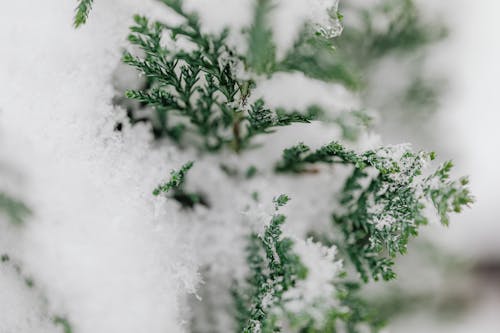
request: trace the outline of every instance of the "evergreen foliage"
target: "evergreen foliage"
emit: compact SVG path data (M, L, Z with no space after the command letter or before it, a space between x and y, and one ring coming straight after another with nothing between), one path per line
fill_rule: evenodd
M423 21L414 0L384 0L369 8L356 8L356 13L361 19L361 24L357 26L349 26L338 40L338 48L340 53L348 55L351 61L355 61L357 68L375 65L378 59L389 54L407 54L441 39L446 36L447 30L441 23L427 24ZM377 26L376 19L382 17L388 22L382 28ZM347 10L353 9L351 4L343 3Z
M338 125L343 132L343 139L356 141L360 128L370 123L370 117L361 110L337 112L335 116L321 106L311 105L303 110L269 107L264 98L254 98L254 92L263 78L282 72L299 72L310 78L339 84L351 90L363 90L367 84L361 75L378 59L392 52L409 52L442 37L445 31L437 33L420 24L413 1L385 1L377 10L393 16L386 31L375 31L369 12L363 12L363 26L346 32L342 38L332 40L342 29L336 26L319 28L312 22L305 23L291 48L279 58L271 24L275 2L271 0L255 0L252 24L243 31L248 47L243 53L229 43L230 28L214 33L207 33L197 13L187 11L182 0L160 0L182 20L179 24L152 20L136 14L128 39L132 46L121 59L145 77L145 87L126 91L126 97L139 102L140 109L158 141L174 143L180 149L194 147L201 159L210 154L219 154L219 164L229 179L248 181L260 174L258 159L243 172L226 164L227 151L241 155L247 150L258 147L255 139L276 131L278 127L317 121ZM436 215L443 225L448 225L451 213L457 213L473 202L467 178L451 179L452 162L446 162L431 173L425 169L435 157L434 153L416 152L406 145L390 146L359 152L336 140L315 150L301 143L284 150L269 178L284 174L297 178L315 175L337 167L347 169L349 173L340 192L335 194L339 204L332 208L332 232L315 238L314 246L328 246L338 249L338 256L359 274L351 277L346 271L336 272L329 283L335 291L311 306L322 320L306 311L291 311L292 294L312 275L305 263L306 257L299 253L296 240L286 236L282 228L287 217L277 211L291 199L283 194L274 198L274 213L262 233L250 232L246 249L247 279L241 282L236 277L230 291L234 301L234 325L237 332L358 332L366 325L373 331L379 331L385 323L384 318L361 296L362 286L370 280L390 280L396 277L393 267L395 256L406 253L409 240L417 235L420 228ZM184 207L194 208L198 203L211 208L203 194L185 191L186 177L195 162L187 162L177 171L172 171L169 180L157 186L153 191L154 196L164 195L177 201ZM21 203L1 193L0 207L17 224L31 211ZM85 23L92 6L93 0L80 0L73 24L78 27ZM408 94L408 98L428 100L425 88L416 84ZM66 333L73 332L69 322L62 317L54 317L54 323L62 326ZM343 18L336 8L328 9L328 15L336 22ZM188 48L173 48L166 40L190 44ZM334 265L334 260L331 254L324 256ZM351 126L354 118L361 126ZM274 144L269 138L262 144ZM258 193L254 192L253 198L258 202ZM146 113L146 109L153 110L152 116Z
M276 316L272 312L273 307L278 306L282 303L283 294L295 285L296 279L305 278L308 270L301 264L299 256L292 251L293 241L289 238L283 237L281 227L287 217L276 212L262 235L252 233L249 239L247 262L250 270L250 275L247 280L248 290L243 294L237 289L233 289L233 296L238 311L237 316L241 332L249 333L258 332L274 332L278 329ZM276 211L290 199L285 195L279 195L274 201Z
M384 326L385 322L369 304L358 295L361 285L345 279L345 273L340 273L336 281L330 281L337 291L335 296L339 302L335 306L327 307L324 322L318 323L314 317L304 313L299 315L289 311L287 305L292 299L286 296L288 291L296 286L298 281L305 280L308 276L308 271L301 261L299 256L294 250L294 242L289 238L282 236L282 226L286 219L284 215L275 213L263 234L252 233L248 241L246 261L250 272L244 287L236 285L231 289L236 312L235 316L239 332L251 333L256 332L281 332L285 326L294 331L311 333L328 332L338 332L341 326L346 327L346 332L353 333L359 332L360 325L367 325L372 331L377 331ZM289 199L285 194L274 199L276 212Z
M422 14L415 0L382 0L366 6L360 6L347 1L341 2L341 10L354 18L346 25L342 35L336 39L336 59L354 76L356 84L352 87L362 90L364 101L373 107L377 107L390 120L395 119L402 123L410 119L413 124L416 120L423 121L432 113L438 111L440 96L446 88L446 80L434 74L425 73L425 61L429 47L444 39L448 34L447 27L439 20L422 19ZM379 85L378 80L372 81L372 75L387 58L402 69L406 83L390 94L387 99L378 97L373 92ZM396 76L387 80L397 80Z
M134 16L136 25L132 27L128 40L142 49L144 53L144 59L126 52L123 57L124 62L138 69L148 80L147 90L128 90L126 96L155 108L155 116L152 123L158 137L168 136L179 142L183 139L185 132L195 132L198 136L198 146L205 150L214 152L228 146L236 152L250 147L252 138L259 134L268 133L275 127L289 125L295 122L307 122L311 120L297 112L288 112L282 109L274 110L266 108L262 99L250 104L248 98L254 86L253 80L242 80L237 77L238 71L245 67L255 66L258 72L263 65L256 59L243 63L244 57L228 46L226 41L229 31L224 29L219 35L202 33L198 15L184 11L181 1L163 0L164 3L183 18L185 22L177 26L161 22L150 22L146 17ZM185 38L194 45L194 51L174 51L161 45L163 31L167 31L174 40Z
M253 23L248 32L248 52L247 57L249 66L254 69L256 73L268 73L273 71L276 64L276 48L272 39L272 32L269 26L269 15L272 10L273 4L273 0L258 0L255 4Z
M166 193L173 189L180 189L184 183L187 172L190 170L194 163L190 161L186 163L181 167L179 171L172 170L171 176L169 181L161 185L154 189L153 194L156 196L162 193Z
M86 23L87 19L92 7L93 1L94 0L79 0L78 4L75 10L76 11L74 19L74 24L75 28L77 28Z
M166 182L156 187L153 191L153 195L156 196L163 194L171 193L170 197L180 203L182 207L187 208L193 208L195 205L200 204L205 206L209 205L206 199L202 193L189 192L185 190L184 185L188 171L191 169L194 163L190 161L181 166L181 168L177 171L173 170L171 173L170 179Z
M418 226L429 223L424 211L427 206L434 206L442 224L448 225L450 212L460 212L462 207L471 204L473 200L466 186L468 182L467 178L450 181L451 162L446 162L431 175L424 177L423 170L427 163L435 158L434 153L413 152L404 146L384 147L358 154L335 141L312 152L308 146L301 144L284 150L282 161L277 164L276 170L280 172L307 172L309 166L318 163L351 165L353 169L352 174L347 178L339 200L344 212L340 213L333 212L333 221L341 230L344 238L341 245L365 282L370 275L375 279L382 277L385 281L395 278L392 268L397 253L405 254L410 237L418 235Z

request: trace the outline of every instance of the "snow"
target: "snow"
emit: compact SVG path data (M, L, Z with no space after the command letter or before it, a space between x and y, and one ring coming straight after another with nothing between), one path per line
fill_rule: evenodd
M211 212L202 207L181 215L176 203L152 196L151 192L174 168L195 157L193 152L180 153L170 146L152 147L148 128L139 124L132 128L124 122L123 134L113 132L114 124L124 120L124 112L110 103L116 93L110 78L114 77L132 14L136 11L157 12L154 4L133 2L107 3L97 1L87 25L76 31L71 28L72 7L50 2L27 9L21 4L12 5L12 17L25 14L32 23L21 29L15 22L0 34L2 38L21 44L23 48L8 49L2 55L2 74L10 79L0 83L5 94L1 95L2 160L8 160L22 173L23 187L19 192L36 214L21 229L2 236L1 250L19 259L47 296L49 310L46 315L64 314L77 332L181 332L186 326L190 310L185 308L187 295L196 292L201 268L211 266L210 271L202 278L208 281L219 278L228 287L231 277L244 274L242 267L244 239L251 229L242 222L253 191L258 190L263 202L272 202L272 197L280 193L292 193L298 199L291 223L300 235L306 231L303 223L292 223L311 212L328 223L328 194L331 188L315 189L328 175L293 185L286 176L274 184L269 177L254 180L248 185L235 182L226 188L219 185L228 179L218 166L218 158L208 157L195 163L191 178L200 180L188 185L210 194ZM274 134L280 144L233 162L240 166L268 155L276 160L280 150L296 132L291 129ZM309 137L319 142L325 135L334 136L339 134L325 128L321 131L309 129ZM37 310L36 298L27 298L23 306ZM54 18L41 28L37 16ZM270 158L263 163L266 174L272 167L274 160ZM217 296L217 301L224 302L224 297Z
M0 251L18 259L47 297L48 315L37 315L40 301L36 296L17 297L19 312L24 308L34 326L47 327L47 316L59 314L66 316L77 332L181 332L181 302L185 294L194 292L198 277L190 248L183 238L183 232L172 216L177 212L170 210L155 215L151 190L177 162L167 150L159 151L150 145L150 135L140 126L126 130L123 136L113 132L114 122L123 118L123 112L110 104L114 93L110 78L118 62L132 14L139 9L153 11L158 6L151 1L97 1L88 24L78 31L72 29L73 2L45 1L34 3L16 2L8 6L9 15L2 19L0 39L10 46L2 50L0 68L2 148L2 157L17 167L23 178L22 196L35 213L22 229L2 236ZM26 318L13 314L12 320L2 322L2 332L34 332L28 328L18 328ZM9 299L20 287L12 287ZM10 303L2 298L2 304Z
M285 309L291 313L298 314L307 314L315 319L315 323L320 328L322 323L326 320L325 316L332 307L340 306L334 296L335 288L333 283L335 279L342 270L342 261L335 261L336 247L328 248L317 243L310 239L305 240L295 240L293 249L300 257L302 262L307 269L307 277L303 280L298 280L295 287L284 293L283 298L285 301Z
M293 199L282 211L287 215L286 233L297 238L295 248L308 268L309 276L286 296L301 300L290 305L292 311L304 311L306 305L334 292L331 282L341 269L341 263L335 259L335 250L321 247L311 241L301 241L310 229L322 230L330 227L330 214L338 208L332 194L338 191L349 170L325 166L315 177L274 176L271 172L283 149L298 141L317 147L340 136L339 130L319 123L289 126L259 140L274 143L240 156L229 155L198 157L194 151L179 151L167 143L154 145L147 126L126 124L124 111L111 103L121 87L130 88L132 76L119 83L116 73L133 14L138 13L162 20L175 20L175 16L154 0L96 0L87 24L76 31L72 26L74 2L48 0L36 2L10 1L1 20L0 39L4 45L0 57L0 185L25 201L35 214L21 227L16 229L0 216L0 254L9 253L36 282L36 289L28 289L9 266L0 264L0 313L8 315L0 321L0 332L54 332L51 322L54 315L64 315L79 333L120 332L184 332L198 305L222 309L231 305L226 291L234 278L241 279L246 273L244 247L249 232L267 224L273 211L272 198L284 192ZM340 86L326 84L297 73L288 73L262 79L252 98L264 97L271 107L303 108L318 103L334 114L359 107L359 99ZM337 1L279 1L272 22L280 57L293 44L301 23L318 17L318 9L336 8ZM251 21L251 0L186 0L187 8L199 11L203 26L210 32L228 25L238 32ZM198 205L191 211L181 210L176 202L151 195L152 190L173 170L189 160L196 160L187 180L187 188L208 194L210 209ZM258 161L259 175L248 181L228 178L218 165L221 160L243 169ZM215 313L213 317L215 330L229 331L228 314ZM380 144L378 137L369 132L359 142L362 149ZM340 29L329 17L320 17L321 27ZM112 131L117 121L124 123L122 133ZM241 47L243 39L232 36L232 42ZM259 202L252 201L252 192L259 192Z
M23 281L13 267L3 262L0 265L0 298L3 302L0 302L0 311L2 314L2 319L0 322L0 331L7 333L25 333L34 332L47 333L55 331L51 321L46 311L46 306L38 293L31 289L27 288ZM9 302L4 301L9 299Z
M318 30L323 32L329 38L333 38L340 34L341 30L340 24L336 18L334 19L328 15L329 9L335 13L338 6L338 0L275 0L276 9L272 14L271 21L277 47L277 52L278 58L283 57L288 49L294 44L301 29L305 23L315 22Z
M294 73L278 73L274 75L269 79L261 80L257 86L253 94L254 99L263 98L269 106L274 108L281 107L291 110L303 111L313 104L324 108L328 114L332 116L337 115L342 111L360 110L360 100L356 96L341 85L328 83L318 80L306 77L303 73L296 72Z

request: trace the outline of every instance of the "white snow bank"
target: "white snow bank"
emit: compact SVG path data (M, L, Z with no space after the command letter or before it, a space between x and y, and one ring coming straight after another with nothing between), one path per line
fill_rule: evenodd
M47 297L50 313L67 316L76 332L182 332L179 303L186 293L193 292L198 279L194 263L172 211L155 212L151 190L178 161L166 152L157 152L148 144L149 136L142 128L126 129L126 136L113 132L114 123L124 115L110 104L114 93L110 80L120 57L132 16L137 11L158 12L158 4L151 1L97 1L86 26L78 30L72 28L74 2L53 1L11 2L2 16L0 66L0 119L2 131L2 155L17 166L25 178L24 197L35 214L19 232L13 233L0 244L0 251L16 257ZM26 316L37 312L38 302L36 297L20 297L13 288L0 303L24 302L19 306L28 309ZM22 324L23 315L18 323L15 316L6 321L2 320L2 332L35 332ZM38 318L41 326L48 318Z

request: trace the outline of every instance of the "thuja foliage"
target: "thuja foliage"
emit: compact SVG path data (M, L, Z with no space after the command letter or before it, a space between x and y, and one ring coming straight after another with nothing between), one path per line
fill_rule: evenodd
M75 10L76 11L74 19L74 26L77 28L86 23L89 13L92 7L93 1L94 0L79 0L78 4Z
M422 47L439 40L446 36L448 30L440 23L427 24L422 19L414 0L383 0L373 6L357 8L348 2L341 3L347 13L353 11L361 21L356 25L350 25L338 39L339 52L347 56L356 63L356 67L368 67L374 65L377 60L388 54L403 54L420 50ZM382 17L384 22L376 21Z
M429 47L444 39L448 34L447 28L441 20L422 19L422 14L415 0L382 0L369 5L361 5L346 1L340 3L341 11L354 18L346 21L346 25L343 33L336 41L337 49L337 58L354 75L356 83L355 87L360 88L369 104L378 108L389 117L394 118L399 115L409 117L414 120L419 117L427 116L438 109L440 96L446 87L446 79L426 72L424 67ZM379 85L378 80L370 81L371 75L385 59L389 59L404 69L404 78L406 83L390 94L387 99L370 96L370 92Z
M292 47L279 58L273 33L271 15L276 3L271 0L255 0L253 22L243 32L248 46L244 53L229 43L230 29L224 29L217 33L207 33L197 13L186 10L182 0L161 0L180 19L180 23L153 21L144 16L136 15L128 40L133 46L122 57L123 62L135 68L146 79L143 87L125 92L128 98L138 101L140 106L129 115L132 123L138 121L135 115L142 112L141 120L149 123L158 142L172 143L181 149L194 147L201 159L210 154L220 154L218 163L232 181L247 181L258 174L260 160L255 160L247 172L230 167L225 160L228 152L241 155L250 149L258 147L256 137L266 137L264 144L273 145L272 136L266 136L282 126L319 121L340 127L346 139L355 140L357 136L339 110L333 118L330 111L313 104L304 110L291 110L268 107L265 99L254 97L254 92L260 81L279 72L300 72L308 77L327 82L337 82L350 89L361 89L366 86L360 76L371 61L396 50L412 50L430 41L429 34L416 18L412 1L406 0L383 8L384 12L398 13L386 32L365 34L354 31L343 40L331 40L342 30L337 23L342 17L334 7L327 10L333 24L327 27L308 22L303 25ZM290 200L285 194L275 198L275 211L263 232L251 232L248 241L246 262L249 274L245 281L236 281L230 291L234 300L235 332L338 332L342 326L349 332L358 332L363 324L377 332L385 321L362 297L362 285L370 280L395 279L394 260L398 254L404 254L411 238L417 236L419 228L436 216L443 225L449 224L449 213L459 212L474 200L467 187L467 178L451 179L450 174L452 163L447 161L430 174L424 169L435 157L434 153L416 152L406 145L386 146L361 152L348 148L344 142L334 141L314 150L301 142L284 150L281 157L275 156L276 163L270 178L287 175L291 178L308 177L338 169L346 172L340 192L331 194L338 200L331 208L331 232L314 237L315 245L335 246L346 268L329 281L334 291L310 306L312 311L290 311L290 294L311 276L291 237L285 237L282 227L286 217L277 211ZM152 191L154 195L165 195L191 207L202 201L185 190L184 185L193 161L171 173L171 178ZM346 113L365 124L370 118L358 110ZM371 32L370 17L368 12L365 25L359 29ZM172 46L170 42L188 44L186 48ZM91 1L82 10L86 19ZM348 273L351 267L357 274Z
M186 174L193 165L192 161L186 163L181 167L179 171L172 170L169 181L159 186L153 190L153 195L157 196L161 193L166 193L173 189L179 189L183 185L185 180Z
M336 299L336 306L327 308L324 315L324 320L320 323L311 315L306 312L298 314L290 310L288 304L294 300L287 292L296 287L297 283L308 278L308 270L301 261L300 256L294 250L294 241L290 238L283 236L282 226L286 219L284 215L277 212L290 199L285 194L274 199L276 212L262 234L254 233L250 235L246 249L247 255L246 259L250 273L243 286L235 285L232 289L232 294L236 318L239 332L251 333L256 332L281 332L285 326L293 331L310 333L329 332L337 332L342 325L347 332L358 332L358 324L368 325L374 330L384 327L385 321L358 294L361 284L345 280L345 273L338 271L338 279L329 282L336 288L336 293L329 296Z
M181 204L182 207L189 208L193 208L195 205L200 204L208 207L208 203L206 199L203 194L194 192L190 192L186 190L184 185L188 171L191 169L194 163L190 161L181 166L181 167L178 171L174 170L171 171L170 179L166 182L157 186L153 191L153 195L157 196L161 194L168 195Z
M307 273L305 268L300 262L299 256L292 251L292 240L282 236L281 226L286 220L284 215L275 213L262 235L252 233L249 238L247 262L250 269L250 275L248 279L248 289L234 289L233 294L238 312L237 316L241 332L249 333L261 331L266 332L275 332L277 328L276 319L270 312L273 307L278 306L282 303L283 294L290 288L294 286L296 279L304 278ZM275 199L276 210L285 205L289 198L285 195L281 195Z
M423 176L423 167L435 157L434 153L413 152L404 146L383 147L376 150L370 150L360 154L346 148L336 141L313 151L303 143L284 150L282 159L276 166L277 172L292 172L297 173L306 172L311 165L322 164L336 164L349 165L354 169L346 181L340 195L339 203L344 207L342 214L334 212L333 221L342 231L343 239L340 243L364 281L368 281L370 275L375 279L390 280L396 276L391 267L394 263L393 259L397 253L405 254L410 237L418 235L418 226L429 223L425 210L428 205L433 205L436 210L442 224L448 225L450 212L460 212L462 207L472 203L472 198L467 187L468 179L464 177L457 180L450 180L451 162L446 162L431 175Z
M403 110L389 110L393 112L421 113L425 110L432 111L437 109L439 96L443 89L441 79L424 77L422 62L427 47L445 38L448 33L446 27L440 22L426 22L421 19L421 14L414 0L385 0L370 4L357 4L347 1L340 1L340 10L348 15L342 34L336 39L333 45L319 36L308 34L305 29L278 67L283 70L299 70L311 77L326 81L339 82L353 90L370 94L370 74L384 58L412 60L413 69L405 81L411 83L405 88L401 95L391 94L390 99L402 102L391 108L403 108Z
M124 54L123 61L139 70L147 78L147 89L127 91L126 96L153 107L156 113L152 121L157 137L167 136L180 143L188 132L197 134L197 145L208 151L218 151L227 146L237 152L251 146L251 139L258 135L271 132L273 127L285 126L295 122L307 122L311 119L298 112L281 109L273 110L266 108L263 99L250 103L248 99L255 84L252 80L242 80L237 77L237 72L241 67L252 65L227 44L228 30L224 30L219 34L210 34L202 32L198 16L183 9L182 2L177 0L162 1L186 21L176 27L164 22L151 22L144 16L134 16L136 25L132 27L128 40L143 50L144 57L135 56L128 52ZM192 43L194 47L192 51L175 51L162 45L162 35L165 31L169 32L173 40L184 38Z

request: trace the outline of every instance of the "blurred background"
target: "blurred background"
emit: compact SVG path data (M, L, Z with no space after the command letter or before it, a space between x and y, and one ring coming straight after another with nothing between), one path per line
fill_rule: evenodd
M382 288L374 288L372 300L390 319L389 332L500 332L500 218L498 189L500 185L499 156L500 135L497 128L500 117L499 83L500 73L500 2L491 0L465 1L404 0L400 1L352 1L342 9L346 27L340 43L352 44L356 37L350 26L357 28L360 42L370 40L368 56L359 61L370 69L364 98L382 113L376 125L385 143L412 142L423 148L436 151L440 159L452 159L456 165L456 175L470 175L472 191L477 199L473 208L454 218L448 228L433 224L423 231L423 237L413 242L408 255L399 260L399 281L385 284Z

